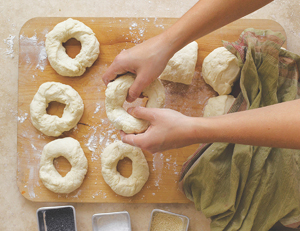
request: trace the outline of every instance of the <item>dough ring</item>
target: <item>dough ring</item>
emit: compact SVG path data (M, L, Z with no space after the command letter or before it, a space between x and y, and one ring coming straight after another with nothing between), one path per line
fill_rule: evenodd
M68 131L76 126L81 117L83 113L84 107L83 102L79 94L73 88L68 85L56 82L47 82L42 84L39 88L32 101L30 105L30 111L32 124L40 131L46 135L55 137L61 135L64 131ZM46 109L51 101L55 101L66 105L61 118L55 115L51 115L47 114Z
M78 141L70 137L59 139L52 141L44 146L41 157L40 164L39 176L46 188L56 193L69 193L80 187L82 183L88 168L88 162L82 149ZM59 174L53 164L54 159L61 156L65 157L69 161L72 166L71 170L63 177Z
M122 142L123 141L118 141L107 146L101 155L102 174L105 181L111 188L114 192L122 196L129 197L134 195L138 193L142 188L148 179L149 175L149 169L148 164L143 153L141 149ZM117 170L118 161L126 157L132 160L132 175L128 178L123 177Z
M122 107L125 101L127 96L128 90L134 81L135 75L131 74L127 74L120 77L109 83L105 92L106 100L105 98L106 113L108 118L111 122L117 129L122 130L126 133L140 133L146 130L149 126L149 122L144 120L138 119L134 117L127 113L125 109ZM143 94L144 96L148 97L148 101L145 107L152 108L159 108L163 106L165 101L165 91L163 86L161 82L157 79L144 89Z
M80 21L69 18L67 20L57 24L47 35L45 45L46 50L49 62L55 71L59 74L63 76L81 76L85 72L86 68L91 66L98 57L99 53L99 43L93 31L88 27ZM66 54L66 51L62 44L66 42L71 38L75 38L77 40L81 43L81 49L79 54L73 59Z

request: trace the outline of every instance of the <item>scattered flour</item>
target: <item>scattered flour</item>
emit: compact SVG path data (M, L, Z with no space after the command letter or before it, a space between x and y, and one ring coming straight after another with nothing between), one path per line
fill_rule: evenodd
M31 146L33 150L37 150L37 149L32 143Z
M34 54L37 54L37 58L36 56L34 60L36 62L37 59L36 67L34 68L41 70L43 73L46 63L47 65L47 55L45 47L45 42L43 41L39 41L37 36L35 33L35 35L31 37L27 37L21 34L20 37L20 43L21 45L25 45L33 47L35 50ZM28 55L26 55L25 58L27 64L31 63L31 61L32 61ZM45 33L47 32L42 32Z
M97 148L101 147L103 149L100 151L103 151L105 147L114 142L118 140L119 140L117 135L115 134L119 132L115 129L113 125L108 122L108 119L101 119L101 124L97 126L92 126L91 128L91 132L83 137L87 138L87 142L85 144L92 153L91 160L94 161L99 159L100 158L99 153L96 152ZM102 125L105 125L105 129Z
M101 191L98 191L92 195L92 198L95 199L95 197L100 196L103 198L107 198L107 194L105 192Z
M18 121L19 123L23 123L28 117L28 113L25 113L24 116L18 116Z
M38 64L36 65L36 69L40 69L43 73L46 63L47 59L47 55L45 47L44 46L42 47L41 48L39 55Z
M12 58L14 58L14 42L15 36L11 35L9 35L7 39L4 39L4 42L7 46L5 53Z
M142 37L144 36L145 28L145 26L141 25L143 26L137 26L139 25L135 22L132 22L130 26L129 27L129 33L133 40L132 42L137 44L143 42L143 41Z
M159 188L159 184L162 179L162 177L161 179L162 173L164 162L163 163L164 155L161 153L154 153L153 156L153 163L152 168L153 166L153 171L157 172L156 173L156 177L157 177L155 180L154 185Z
M97 106L94 112L94 114L98 113L99 112L101 107L100 103L96 103L96 107Z

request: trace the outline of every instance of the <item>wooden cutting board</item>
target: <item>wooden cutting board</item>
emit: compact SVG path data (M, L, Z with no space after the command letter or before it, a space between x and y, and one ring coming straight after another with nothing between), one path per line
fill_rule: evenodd
M197 149L198 145L194 145L179 149L153 154L144 152L150 168L150 175L149 179L140 192L132 197L128 198L116 195L104 181L101 172L100 155L106 146L120 139L119 132L114 128L106 117L105 108L105 86L100 78L116 56L121 50L130 48L162 32L173 24L178 19L166 18L75 18L91 27L100 43L100 54L94 65L85 72L81 77L72 78L59 76L48 63L45 50L45 36L58 23L68 18L33 18L24 24L20 32L19 55L19 73L18 130L18 155L17 184L22 195L27 199L38 202L107 202L130 203L186 203L190 201L178 190L177 185L182 165L191 154ZM29 105L40 85L48 81L55 81L70 85L80 94L84 102L85 110L83 115L76 128L64 133L61 137L73 137L79 141L88 160L89 168L86 176L80 188L69 194L56 194L45 188L39 177L39 163L43 146L56 138L44 135L33 127L30 120ZM268 29L279 31L285 35L284 29L276 22L269 20L247 20L243 19L230 24L198 40L199 48L197 65L193 81L191 86L163 81L166 91L166 100L165 107L173 109L189 116L202 116L203 109L208 99L216 94L203 80L201 76L201 67L203 60L213 49L222 46L222 40L233 42L237 40L242 31L247 28ZM80 51L80 43L71 38L65 45L68 54L73 58ZM61 157L53 162L58 170L63 176L69 171L70 166L67 160ZM131 172L131 162L126 159L118 164L118 169L123 175L128 177ZM64 106L54 102L49 105L47 112L51 114L61 115ZM125 103L124 107L144 105L146 100L139 100L133 104Z

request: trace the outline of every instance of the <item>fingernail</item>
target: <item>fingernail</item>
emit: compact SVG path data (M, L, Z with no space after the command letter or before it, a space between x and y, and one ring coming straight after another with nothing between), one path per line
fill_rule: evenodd
M134 98L129 95L128 95L126 100L129 102L131 102L135 101L135 98Z
M131 114L133 110L133 108L128 108L127 111L130 115Z

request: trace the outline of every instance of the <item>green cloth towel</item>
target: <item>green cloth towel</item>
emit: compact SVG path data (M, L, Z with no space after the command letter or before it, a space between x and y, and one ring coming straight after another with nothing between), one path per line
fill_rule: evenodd
M207 217L211 218L211 231L221 230L266 231L271 229L278 220L285 226L300 222L300 150L285 149L244 145L227 143L214 143L210 144L202 144L183 166L180 181L181 189L190 200L194 202L196 209L201 211ZM261 107L295 99L297 95L300 61L299 56L281 48L286 39L281 34L266 30L247 29L241 35L238 41L233 43L223 42L227 49L237 56L242 67L240 77L240 92L229 113Z

